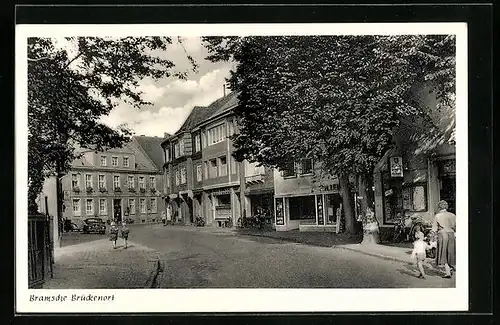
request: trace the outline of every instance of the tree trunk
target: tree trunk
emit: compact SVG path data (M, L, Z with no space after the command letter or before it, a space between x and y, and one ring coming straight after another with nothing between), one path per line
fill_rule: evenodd
M372 179L367 175L362 175L359 179L359 187L360 201L361 209L363 217L363 237L362 244L366 244L371 245L380 243L379 234L378 222L374 213L374 201L373 192L371 189Z
M346 233L352 234L356 234L356 218L354 215L352 201L351 192L349 188L349 179L348 175L343 175L339 177L340 186L343 202L343 206L345 221Z

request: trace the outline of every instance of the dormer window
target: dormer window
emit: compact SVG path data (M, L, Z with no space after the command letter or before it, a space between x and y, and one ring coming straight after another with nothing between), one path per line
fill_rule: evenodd
M123 157L123 166L125 167L129 167L130 165L129 157Z

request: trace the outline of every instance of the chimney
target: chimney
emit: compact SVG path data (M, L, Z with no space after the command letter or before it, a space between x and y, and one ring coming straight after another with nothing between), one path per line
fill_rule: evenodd
M223 87L223 95L225 98L226 94L226 85L224 82Z

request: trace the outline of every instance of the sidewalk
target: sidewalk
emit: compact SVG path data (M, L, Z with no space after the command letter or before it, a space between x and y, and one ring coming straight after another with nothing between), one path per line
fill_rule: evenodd
M378 257L389 260L406 263L411 261L411 255L412 249L405 247L392 246L380 244L376 245L352 244L348 244L346 245L336 246L336 248L359 252L368 255Z
M55 251L54 257L55 263L53 267L53 278L48 277L42 289L95 289L146 288L152 271L160 257L156 251L142 245L130 242L127 249L121 246L114 250L108 238L64 247Z

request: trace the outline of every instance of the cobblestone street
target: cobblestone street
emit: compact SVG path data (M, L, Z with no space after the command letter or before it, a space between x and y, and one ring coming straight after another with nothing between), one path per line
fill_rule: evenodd
M455 279L441 279L441 273L428 265L428 278L424 280L416 277L416 268L409 259L407 263L388 260L343 249L340 244L337 248L306 245L271 238L240 235L230 230L206 228L174 227L164 227L160 225L131 226L130 247L126 250L121 247L113 250L109 241L105 238L90 241L63 247L56 256L54 278L47 283L46 288L143 288L148 286L148 280L155 265L156 260L160 259L165 270L160 275L157 287L164 288L359 288L454 287ZM66 236L88 236L79 234L70 234Z

